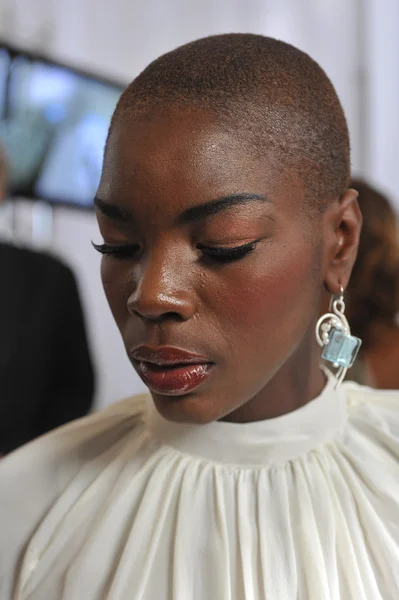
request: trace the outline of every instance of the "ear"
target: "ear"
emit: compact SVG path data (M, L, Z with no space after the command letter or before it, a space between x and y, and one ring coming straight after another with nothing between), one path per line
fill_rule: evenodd
M358 194L354 189L349 189L327 209L324 216L325 246L325 270L324 281L326 289L330 294L339 295L341 287L345 290L348 285L352 269L356 259L362 223L362 215L357 200Z

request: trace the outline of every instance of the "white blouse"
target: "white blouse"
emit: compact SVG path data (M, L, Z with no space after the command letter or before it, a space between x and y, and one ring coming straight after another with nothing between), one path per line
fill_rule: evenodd
M148 396L127 399L99 413L58 429L0 461L0 600L399 600L399 393L376 391L345 382L337 392L331 379L320 396L305 406L279 418L247 424L219 422L208 425L189 425L167 422L156 412Z

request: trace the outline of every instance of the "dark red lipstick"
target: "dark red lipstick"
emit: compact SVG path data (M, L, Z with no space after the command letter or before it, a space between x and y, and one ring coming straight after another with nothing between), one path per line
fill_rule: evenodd
M148 346L140 346L131 353L139 375L151 391L164 395L176 396L187 394L200 386L210 375L213 364L207 357L175 347L165 346L153 348Z

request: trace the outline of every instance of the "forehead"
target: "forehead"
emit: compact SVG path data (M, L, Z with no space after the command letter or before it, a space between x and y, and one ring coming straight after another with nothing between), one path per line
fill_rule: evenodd
M115 122L109 137L98 195L107 201L127 202L138 195L142 198L148 194L153 198L162 197L164 201L169 198L189 201L206 200L227 194L248 191L262 193L275 198L288 194L302 196L302 184L294 174L284 169L279 156L265 148L263 154L256 150L250 135L244 125L235 125L228 121L224 122L216 116L205 111L189 110L161 112L124 120L119 117Z

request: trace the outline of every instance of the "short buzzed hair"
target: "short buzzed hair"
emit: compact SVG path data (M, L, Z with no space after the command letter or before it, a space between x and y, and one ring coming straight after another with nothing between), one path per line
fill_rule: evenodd
M307 202L313 207L324 208L330 199L340 197L348 186L350 178L350 154L348 128L343 110L334 88L326 74L316 62L303 52L284 42L255 34L225 34L205 38L186 44L156 59L131 83L121 96L113 117L110 130L119 118L136 117L158 108L165 109L172 105L179 107L196 107L215 113L220 121L236 129L238 135L244 136L258 154L275 153L284 169L295 169L302 177Z

